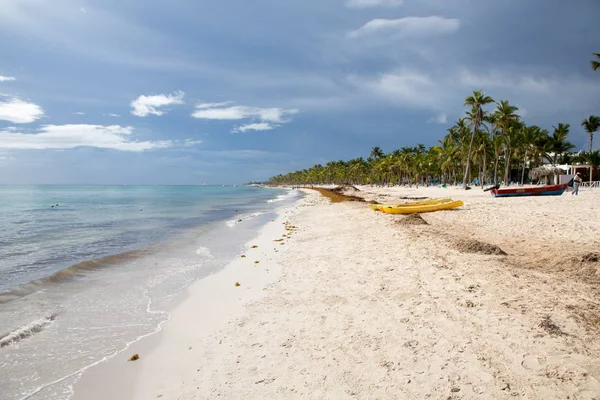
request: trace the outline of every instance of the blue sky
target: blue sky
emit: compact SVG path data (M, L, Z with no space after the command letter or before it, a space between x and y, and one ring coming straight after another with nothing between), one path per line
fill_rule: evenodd
M462 115L464 98L477 88L497 99L508 99L519 106L526 122L550 128L560 122L572 124L570 140L582 149L588 140L579 122L590 114L600 114L600 74L589 67L593 52L600 52L599 1L510 0L496 1L468 0L173 0L169 1L97 0L0 0L0 183L159 184L243 183L329 161L368 155L371 147L378 145L386 151L419 143L434 145L448 127Z

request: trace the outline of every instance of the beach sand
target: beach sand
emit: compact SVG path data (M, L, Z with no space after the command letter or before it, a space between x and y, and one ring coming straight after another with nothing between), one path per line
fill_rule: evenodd
M600 252L600 192L585 192L578 196L495 199L478 189L464 191L457 188L363 188L351 193L381 202L398 203L401 197L451 197L466 202L462 209L421 215L426 224L408 224L408 217L387 215L369 210L364 203L353 202L332 204L311 190L301 204L264 229L252 250L262 250L260 268L240 259L220 273L196 283L160 333L139 343L85 376L75 388L76 399L216 399L477 399L481 398L576 399L600 399L600 264L597 258ZM281 238L285 221L298 228L283 246L272 240ZM136 351L141 355L137 362L125 361ZM234 288L236 279L243 285Z

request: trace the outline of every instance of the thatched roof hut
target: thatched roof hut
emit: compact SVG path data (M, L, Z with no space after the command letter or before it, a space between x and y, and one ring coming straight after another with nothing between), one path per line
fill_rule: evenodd
M529 174L532 179L539 179L546 178L557 175L566 174L566 170L550 165L544 165L530 170Z

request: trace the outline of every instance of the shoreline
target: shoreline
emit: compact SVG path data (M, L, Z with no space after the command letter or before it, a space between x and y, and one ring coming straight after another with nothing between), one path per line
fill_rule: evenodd
M45 279L48 283L33 290L27 295L2 304L3 321L0 342L4 359L1 365L13 373L4 376L7 386L1 399L49 398L64 399L70 397L70 389L82 373L120 354L133 343L154 334L165 321L174 303L172 299L179 300L190 283L219 271L235 258L246 241L257 235L258 231L277 215L277 210L295 201L289 190L265 191L254 189L247 198L242 196L232 197L214 216L200 219L191 216L170 236L166 230L161 236L166 239L134 252L137 258L129 257L121 264L128 252L86 261L67 267L59 272L60 280ZM208 210L215 202L209 199L202 207ZM15 380L18 375L23 375L23 379Z
M155 348L144 350L139 361L116 364L111 376L130 377L131 382L115 382L114 399L313 398L359 399L486 398L565 398L592 399L600 397L600 273L597 259L584 257L600 247L599 228L594 224L600 217L596 195L537 198L495 199L488 193L436 188L358 188L365 200L388 201L411 197L451 197L466 201L460 210L423 214L424 225L405 225L404 218L370 211L364 202L331 203L313 191L285 217L298 229L284 251L272 255L278 273L256 297L248 296L243 306L230 278L224 279L221 293L227 301L237 305L239 313L219 314L209 328L195 320L201 310L194 301L202 296L195 291L178 307L178 316L156 337ZM506 256L461 246L462 241L499 246ZM574 222L570 215L573 209L585 210L586 218ZM268 246L275 236L264 237ZM255 269L244 270L256 278Z
M283 223L286 218L306 197L297 201L294 205L272 210L276 215L274 219L260 228L255 238L244 244L244 258L233 259L223 268L193 283L177 296L168 311L170 315L169 320L162 324L162 329L133 342L128 348L110 359L99 363L85 372L75 384L72 399L118 399L149 398L140 394L140 386L132 384L147 374L157 374L152 368L152 361L166 357L160 352L175 353L180 352L180 356L187 355L194 346L188 346L184 350L167 345L168 351L162 345L177 335L177 341L182 340L194 341L196 336L205 336L222 326L225 322L241 315L244 305L263 296L267 286L277 279L281 270L273 260L279 249L272 245L273 237L280 237L287 232ZM183 321L191 314L203 321L187 322ZM133 362L125 362L134 354L139 354L140 359ZM191 336L179 335L184 332L189 332ZM106 381L112 382L109 388L105 385ZM236 282L240 283L239 287L235 286ZM258 248L251 248L257 244ZM197 306L198 310L192 310Z

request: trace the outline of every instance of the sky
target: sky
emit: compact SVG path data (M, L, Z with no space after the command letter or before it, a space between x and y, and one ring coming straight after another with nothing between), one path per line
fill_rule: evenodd
M591 114L600 115L600 72L591 71L592 53L600 53L600 0L517 0L175 0L0 0L0 184L229 184L260 180L328 161L367 156L374 145L388 152L403 146L435 145L464 113L463 100L475 90L483 90L497 101L507 99L518 106L524 121L550 129L560 122L572 124L569 140L581 150L589 140L579 123Z

